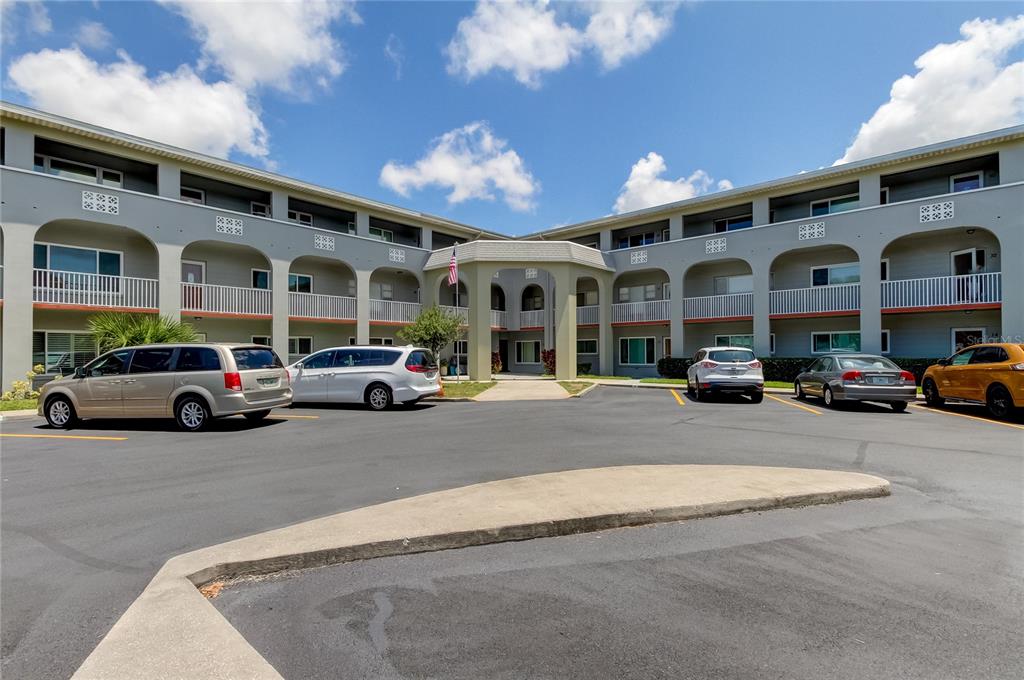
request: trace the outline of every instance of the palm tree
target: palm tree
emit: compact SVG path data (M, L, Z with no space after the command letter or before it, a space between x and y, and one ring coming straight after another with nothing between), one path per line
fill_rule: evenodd
M146 344L193 342L199 338L192 326L167 316L110 312L104 312L88 318L88 327L101 353L121 347Z

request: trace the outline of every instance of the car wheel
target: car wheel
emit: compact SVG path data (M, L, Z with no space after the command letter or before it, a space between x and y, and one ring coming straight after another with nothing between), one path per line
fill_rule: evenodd
M934 407L938 407L943 405L945 400L940 394L934 381L930 378L924 381L922 387L922 391L927 405Z
M365 396L365 401L369 408L376 411L381 411L390 407L392 403L392 393L388 387L379 383L370 386L367 390Z
M696 398L696 393L694 387L693 381L688 380L687 385L687 395L692 399Z
M256 422L260 421L264 419L271 414L271 409L266 409L258 411L245 413L244 417L251 422Z
M823 400L826 407L832 408L835 406L835 402L833 393L830 387L826 386L823 391Z
M77 421L77 415L73 405L67 397L63 396L57 396L50 399L47 404L44 414L46 420L51 427L62 429L68 429L74 426Z
M695 400L699 402L707 400L707 394L700 386L699 382L695 385L695 389L694 396Z
M889 404L894 412L903 412L907 410L907 402L903 401L894 401Z
M794 383L794 388L796 399L801 400L806 400L807 396L803 389L802 385L799 380Z
M990 388L988 394L986 403L989 413L994 417L1000 419L1008 417L1012 412L1014 407L1012 397L1009 391L1004 387L1000 385L995 385Z
M750 399L753 404L758 404L763 402L764 396L762 392L755 392L750 395Z
M179 428L188 432L193 432L202 430L207 424L211 416L208 406L202 398L194 396L188 396L181 399L177 404L175 408L175 419Z

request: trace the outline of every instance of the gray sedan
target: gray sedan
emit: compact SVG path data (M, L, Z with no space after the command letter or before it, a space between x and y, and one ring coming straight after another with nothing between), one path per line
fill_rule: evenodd
M798 375L794 383L794 390L798 399L806 399L809 395L822 398L826 406L832 407L838 400L887 402L895 411L904 411L908 403L916 400L916 382L913 374L902 369L885 357L861 354L831 354L817 359Z

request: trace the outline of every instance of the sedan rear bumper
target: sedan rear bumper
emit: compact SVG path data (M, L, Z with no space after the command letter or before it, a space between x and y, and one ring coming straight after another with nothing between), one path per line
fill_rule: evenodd
M763 392L763 382L759 382L750 380L711 380L700 382L701 388L716 393L754 394Z
M917 396L916 385L907 386L848 385L840 383L835 385L831 385L834 398L838 400L865 401L879 401L883 402L896 401L914 402Z

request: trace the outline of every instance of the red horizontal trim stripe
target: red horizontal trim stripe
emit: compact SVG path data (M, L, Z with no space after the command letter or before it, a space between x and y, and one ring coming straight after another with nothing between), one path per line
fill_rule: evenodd
M319 317L294 316L290 315L288 320L295 321L305 321L331 323L356 323L356 319L335 319Z
M969 304L964 304L940 306L929 306L898 308L884 308L880 311L884 314L924 313L931 312L958 311L979 310L996 310L1001 309L1001 303L971 303Z
M256 319L272 319L272 315L268 314L254 314L232 313L213 312L188 310L181 310L181 316L205 317L216 318L233 318Z
M145 308L121 307L98 305L78 305L53 303L33 302L33 308L47 309L81 311L107 311L145 313L158 313L158 308Z
M818 312L786 314L773 314L769 315L769 319L792 319L803 318L826 317L859 316L860 310L852 310L850 311Z
M696 323L700 324L705 323L726 322L737 321L749 321L753 319L753 315L747 315L743 316L714 317L704 318L700 318L684 319L684 323Z
M664 325L669 325L669 320L658 320L656 321L625 322L614 322L610 325L617 327L634 326Z

